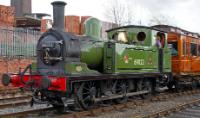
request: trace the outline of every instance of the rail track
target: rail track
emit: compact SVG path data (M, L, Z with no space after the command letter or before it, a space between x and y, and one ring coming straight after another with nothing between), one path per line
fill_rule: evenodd
M1 88L0 90L0 94L12 94L13 92L13 94L17 92L20 92L21 90L17 88Z
M31 94L32 93L24 92L23 92L18 89L5 89L0 91L0 118L14 118L19 116L22 117L27 117L27 115L32 114L36 114L40 112L45 112L49 110L53 110L54 109L50 106L42 105L36 105L33 107L30 106Z
M116 118L114 117L121 118L125 118L123 117L130 118L128 117L135 118L157 118L169 115L171 113L184 109L193 105L200 104L200 90L191 90L193 91L189 91L177 93L162 93L151 98L152 99L143 100L139 99L135 100L130 100L129 102L115 105L108 106L104 107L96 108L86 111L76 111L70 112L67 114L58 116L55 118L80 118L87 117L91 118L95 117L100 118ZM153 105L157 106L158 107L154 109Z
M196 105L195 105L191 107L190 107L178 112L173 113L166 117L167 118L200 118L200 104Z
M3 89L5 90L0 90L0 108L2 108L2 106L8 106L9 103L10 104L16 104L13 102L17 101L21 101L30 100L31 96L31 93L25 92L23 92L19 89ZM7 105L5 105L6 103Z
M23 117L27 117L27 116L31 117L36 114L46 113L47 112L51 112L55 110L56 109L53 109L51 105L47 106L48 105L35 105L32 107L30 106L31 94L32 93L21 91L20 89L14 88L10 88L6 89L0 89L0 118L10 118ZM37 115L34 117L38 117Z
M23 117L21 118L29 116L29 114L31 118L32 114L38 114L42 112L45 112L53 110L53 108L51 107L43 107L45 106L41 107L40 105L40 108L34 108L26 110L18 111L10 113L2 114L1 113L0 118L10 118ZM35 117L37 117L36 115Z
M105 106L99 106L95 108L91 109L87 111L69 111L63 114L57 114L51 113L54 114L48 117L61 118L79 118L86 117L91 118L95 117L100 118L112 118L116 117L121 118L127 117L127 118L131 117L132 118L153 118L167 116L165 117L173 118L173 115L177 115L176 111L182 111L182 110L192 106L193 105L199 105L200 103L200 90L189 90L189 91L177 93L173 93L167 92L156 95L149 99L142 100L142 99L137 98L131 99L126 103L116 104L112 104ZM40 114L41 110L44 114L44 112L52 111L56 111L50 106L48 106L40 105L34 108L30 108L29 104L29 100L25 99L26 100L20 100L16 102L12 103L9 104L8 102L1 106L1 103L0 105L0 109L10 109L10 106L12 106L14 110L12 112L6 113L1 113L0 111L0 118L21 117L26 116L32 114ZM20 108L23 110L15 110L19 108L18 106L24 106L28 108ZM38 115L34 116L38 118ZM168 117L169 114L173 114L169 116ZM33 117L33 115L30 116Z

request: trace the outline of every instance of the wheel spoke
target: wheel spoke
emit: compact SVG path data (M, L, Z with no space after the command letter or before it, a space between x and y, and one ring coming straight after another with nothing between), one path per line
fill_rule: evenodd
M88 91L91 89L84 87L83 86L83 91L84 89Z
M88 88L91 88L91 84L92 83L88 82L87 83Z
M143 98L148 98L150 95L152 90L151 87L151 82L148 80L143 80L139 81L137 85L138 87L137 86L139 92L140 91L144 91L144 90L148 91L148 93L140 95L141 97L141 98L145 99Z
M80 91L79 95L80 94L81 95L76 96L78 97L77 101L78 100L79 107L80 106L84 109L86 110L87 109L91 107L91 105L92 107L94 103L93 102L93 96L97 95L96 94L96 90L95 83L93 82L83 82L85 83L81 83L81 86L78 91Z
M122 103L127 101L126 92L127 94L127 87L128 89L127 85L128 86L126 82L127 81L117 81L115 88L116 94L123 95L123 97L121 98L116 99L115 102L118 103Z
M83 101L89 100L90 98L89 94L88 96L83 99Z
M93 82L88 82L88 87L91 88L93 87Z
M88 92L84 92L83 95L87 95L88 94L89 95L90 94L89 90Z

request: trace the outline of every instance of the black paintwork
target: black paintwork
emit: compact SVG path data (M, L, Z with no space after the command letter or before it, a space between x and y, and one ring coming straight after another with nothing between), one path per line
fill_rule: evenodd
M73 62L80 61L80 43L79 38L69 33L64 32L52 29L42 35L38 42L37 47L37 64L38 72L43 75L63 75L65 74L64 69L65 63L69 62ZM51 58L47 59L48 62L45 63L44 60L45 56L45 50L49 50L47 51ZM60 53L60 55L50 55L51 51L55 51L57 53ZM52 53L52 54L56 54L54 53Z

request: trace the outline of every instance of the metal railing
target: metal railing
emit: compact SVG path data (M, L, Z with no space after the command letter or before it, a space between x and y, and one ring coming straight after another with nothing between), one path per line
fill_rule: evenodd
M27 57L35 57L36 55L36 48L37 42L40 36L41 36L41 32L34 30L21 28L7 27L0 27L0 56L11 57L20 57L18 56Z

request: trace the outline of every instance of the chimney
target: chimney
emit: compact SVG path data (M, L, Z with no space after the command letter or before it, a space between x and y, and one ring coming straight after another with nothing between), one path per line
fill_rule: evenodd
M24 17L25 14L31 14L32 12L32 0L11 0L10 4L11 4L12 7L15 7L15 16L18 17Z
M53 19L54 23L53 24L53 28L57 30L64 31L64 18L65 12L64 14L65 8L66 3L62 1L56 1L51 3L53 6Z

